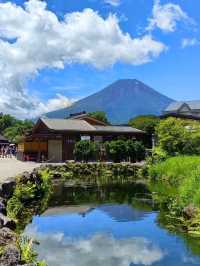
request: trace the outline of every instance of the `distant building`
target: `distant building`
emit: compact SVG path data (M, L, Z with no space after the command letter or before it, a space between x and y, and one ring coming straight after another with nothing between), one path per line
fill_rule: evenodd
M96 142L103 142L124 137L122 138L143 140L146 136L145 132L138 129L127 126L112 126L93 118L86 114L79 114L66 119L58 119L40 118L33 129L32 133L24 138L24 142L18 145L18 158L23 159L28 158L28 160L39 160L46 160L54 162L58 162L75 159L74 158L73 154L75 142L82 140L88 140Z
M200 120L200 100L195 100L197 101L188 101L172 102L163 112L163 116L162 114L161 118L170 117L170 116L173 117L189 119Z

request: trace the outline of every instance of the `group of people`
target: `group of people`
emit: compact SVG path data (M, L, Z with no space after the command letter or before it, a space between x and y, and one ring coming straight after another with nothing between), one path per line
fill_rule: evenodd
M16 156L16 147L13 145L4 145L0 146L0 158L13 158L11 157Z

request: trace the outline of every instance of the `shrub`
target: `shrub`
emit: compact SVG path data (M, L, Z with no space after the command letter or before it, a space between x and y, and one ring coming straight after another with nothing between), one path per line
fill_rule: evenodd
M75 145L74 151L74 155L76 160L81 161L88 162L90 160L94 159L95 155L97 151L96 143L84 140L82 140L78 142Z
M140 161L145 159L145 148L142 142L138 141L135 141L134 144L135 151L136 157L136 161Z
M126 141L122 140L112 140L114 141L106 142L106 149L108 157L113 160L113 161L117 163L117 162L121 162L121 161L126 159L127 157L127 148Z
M135 144L133 140L129 140L126 142L127 148L127 156L130 158L131 162L135 162L137 160L136 155L136 153Z
M150 158L150 164L154 163L158 163L164 161L168 158L168 156L167 152L163 150L159 147L155 147L152 151L152 156Z
M143 160L145 157L145 148L142 142L139 141L129 140L126 142L127 150L127 158L128 156L131 160L131 162L134 162Z

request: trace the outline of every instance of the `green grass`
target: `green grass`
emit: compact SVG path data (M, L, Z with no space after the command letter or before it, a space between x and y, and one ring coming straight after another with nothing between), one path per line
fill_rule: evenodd
M169 181L169 183L177 185L177 183L179 183L186 178L190 178L191 176L191 172L197 170L200 165L200 156L178 156L176 157L172 157L163 162L153 165L149 167L149 173L150 177L159 180L164 180Z
M164 187L170 186L176 189L177 193L173 195L179 202L183 206L187 206L188 204L192 204L200 209L200 156L178 156L176 157L172 157L163 162L153 165L149 167L149 174L152 179L158 182L162 182L163 186ZM165 195L166 198L166 192L160 191L160 195Z

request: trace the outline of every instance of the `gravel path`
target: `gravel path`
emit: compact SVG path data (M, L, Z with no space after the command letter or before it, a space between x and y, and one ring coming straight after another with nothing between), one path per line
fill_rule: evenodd
M0 158L0 183L8 179L13 178L19 174L23 173L25 171L31 172L34 168L39 167L40 165L39 163L29 162L23 162L19 161L14 158Z

